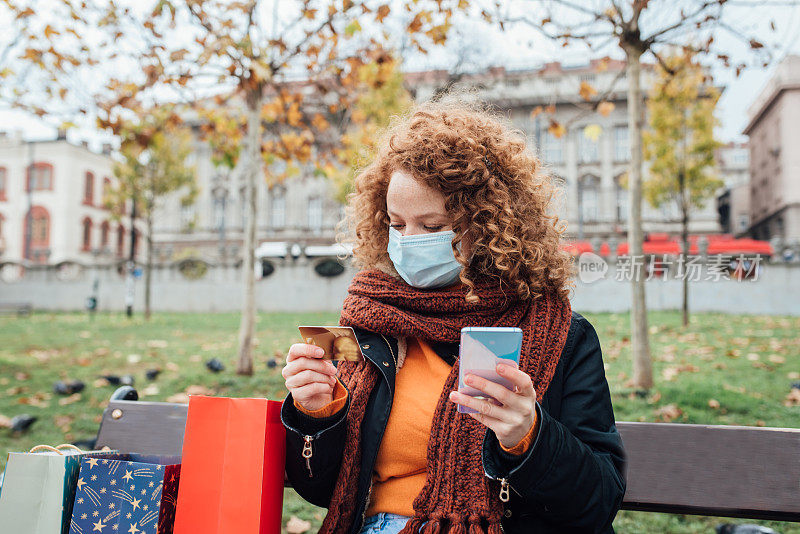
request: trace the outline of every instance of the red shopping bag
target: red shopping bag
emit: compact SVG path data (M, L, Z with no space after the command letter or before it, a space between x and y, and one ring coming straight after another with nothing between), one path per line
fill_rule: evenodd
M264 399L190 396L182 454L181 481L179 488L174 529L174 534L280 534L285 464L285 430L280 420L281 402Z

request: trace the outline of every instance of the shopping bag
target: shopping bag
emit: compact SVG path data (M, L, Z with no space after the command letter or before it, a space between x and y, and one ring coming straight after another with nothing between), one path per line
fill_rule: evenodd
M82 456L99 451L82 451L73 445L63 444L56 447L40 445L33 448L28 452L9 452L0 495L0 531L17 534L68 534L74 495Z
M180 457L147 455L132 453L101 453L87 455L81 461L69 534L88 534L96 532L111 534L171 534L174 520L175 502L180 479Z
M233 398L198 396L190 396L182 452L182 480L179 490L174 534L279 534L281 526L285 464L285 430L280 420L281 402L257 398Z

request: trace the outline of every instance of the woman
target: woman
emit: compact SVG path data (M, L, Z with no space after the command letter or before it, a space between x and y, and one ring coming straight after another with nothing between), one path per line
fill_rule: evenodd
M347 533L434 533L613 532L611 524L624 496L624 450L617 432L598 339L591 324L570 308L571 258L561 249L558 217L550 213L554 188L520 134L489 113L462 106L428 102L397 122L381 142L376 160L357 176L346 214L354 235L354 262L359 268L344 302L339 324L353 327L365 360L334 364L321 358L321 348L302 343L291 346L283 372L289 392L280 414L287 429L287 474L294 489L310 503L329 508L320 532ZM519 369L500 364L496 371L514 384L514 391L469 374L466 383L498 400L497 404L458 393L458 344L462 326L514 326L524 330ZM475 414L459 414L458 404L477 410Z

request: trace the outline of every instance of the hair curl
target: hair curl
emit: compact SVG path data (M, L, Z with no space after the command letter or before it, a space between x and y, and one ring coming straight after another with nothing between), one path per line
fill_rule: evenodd
M423 183L443 193L452 228L456 235L452 244L454 255L463 266L459 279L469 288L467 301L478 301L473 280L480 273L497 276L522 299L536 298L545 291L555 291L561 298L568 298L572 286L573 259L561 246L561 236L567 227L558 228L559 217L550 211L552 199L558 191L550 174L543 172L541 162L527 146L525 135L495 113L461 99L450 103L440 101L417 104L407 115L395 118L379 142L376 158L354 178L354 190L349 194L344 219L340 224L339 241L353 243L354 264L360 268L376 268L399 277L387 253L389 218L387 212L386 196L390 177L395 170L403 170ZM468 234L473 254L471 261L462 255L456 246Z

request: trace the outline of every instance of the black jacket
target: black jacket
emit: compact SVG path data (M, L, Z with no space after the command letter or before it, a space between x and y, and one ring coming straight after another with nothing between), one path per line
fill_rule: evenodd
M621 505L625 490L623 443L616 427L599 341L593 326L580 314L573 312L568 337L550 386L536 405L541 427L531 447L522 456L514 456L503 451L493 431L487 429L483 443L482 457L486 476L497 479L506 478L511 489L502 522L503 530L508 533L587 532L613 533L612 522ZM340 468L350 397L345 408L329 418L314 419L297 410L290 393L282 404L281 417L287 432L286 473L293 487L306 500L318 506L328 507ZM361 431L362 459L357 495L358 509L349 533L356 534L361 529L375 461L392 405L395 381L397 342L395 338L355 328L356 336L366 357L378 367L382 376L369 398ZM458 343L438 343L431 345L437 353L452 365L458 353Z

